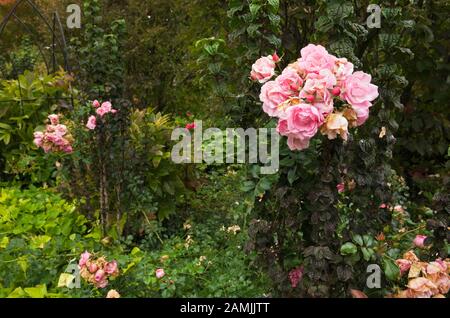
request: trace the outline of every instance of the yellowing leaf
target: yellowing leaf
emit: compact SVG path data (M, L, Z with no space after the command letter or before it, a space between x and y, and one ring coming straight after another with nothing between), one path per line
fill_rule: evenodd
M48 243L51 239L51 237L46 235L43 235L39 236L35 236L31 238L31 242L30 246L33 248L39 248L43 249L44 248L46 243Z
M0 241L0 248L6 248L8 246L9 242L9 238L5 236L6 237L3 237Z
M71 286L72 283L75 278L75 276L69 273L62 273L59 278L58 285L57 287L67 287Z
M21 298L26 297L26 293L24 291L21 287L19 287L17 288L6 297L9 298Z
M36 287L29 288L26 288L24 289L27 294L32 298L43 298L45 297L47 293L47 289L45 284L41 285L37 285Z

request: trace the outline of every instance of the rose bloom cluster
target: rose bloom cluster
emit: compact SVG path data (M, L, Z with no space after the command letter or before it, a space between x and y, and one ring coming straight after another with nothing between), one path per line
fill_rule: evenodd
M79 262L80 276L86 281L92 284L98 288L105 288L108 284L108 277L115 277L119 275L119 270L118 266L117 261L113 260L114 261L108 262L104 257L100 257L96 259L92 258L90 253L86 251L87 252L82 253Z
M97 100L92 101L92 105L96 110L96 114L101 118L107 114L110 113L114 114L118 111L117 110L112 108L112 104L109 102L104 102L100 104L101 103ZM88 119L86 126L89 130L93 130L96 128L97 124L97 118L95 115L91 115Z
M445 298L444 294L447 294L450 288L450 281L449 277L450 269L450 259L443 260L439 259L429 263L420 261L413 251L409 251L403 255L403 258L396 260L396 263L399 267L402 275L408 274L408 280L407 289L399 291L394 297L399 298Z
M47 153L51 152L58 153L56 152L72 153L73 151L72 145L73 141L73 138L65 125L59 123L59 116L56 114L52 114L48 116L50 124L46 126L46 130L42 132L34 132L34 144L38 147L43 149Z
M301 50L301 57L295 62L287 66L274 80L276 64L281 60L276 54L258 59L252 67L251 79L264 84L261 89L260 98L264 112L273 117L278 118L277 132L281 135L287 137L288 145L291 150L302 150L308 148L310 141L319 131L330 139L336 139L338 134L343 140L347 140L349 128L360 126L368 119L369 111L373 101L378 97L378 87L371 83L371 76L361 71L354 72L354 65L345 58L338 58L328 53L323 46L310 44Z

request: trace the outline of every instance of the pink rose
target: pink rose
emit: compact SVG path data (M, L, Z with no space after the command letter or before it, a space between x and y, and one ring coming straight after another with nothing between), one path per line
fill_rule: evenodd
M98 268L97 264L95 263L90 263L88 267L88 269L90 273L94 273L97 272Z
M196 124L194 123L190 123L186 124L185 128L188 130L191 130L196 128Z
M117 261L113 260L115 261L108 262L105 266L105 272L108 274L113 275L118 273L118 266Z
M67 126L59 124L54 127L54 131L56 136L60 137L64 136L67 132Z
M87 128L91 130L94 130L96 127L96 117L94 116L90 116L86 125Z
M422 235L417 235L413 241L413 243L416 247L423 248L425 247L424 243L427 237L428 236Z
M158 268L160 269L157 269L155 273L156 273L156 277L159 279L163 278L165 275L165 273L163 269L162 268Z
M310 44L301 50L301 57L298 61L299 67L304 70L308 73L319 73L321 70L326 69L333 70L335 64L336 58L332 55L330 55L324 47L320 45Z
M336 185L336 187L338 191L338 193L343 193L345 190L345 185L344 183L340 183Z
M98 288L103 288L107 287L108 283L108 280L105 278L95 284Z
M297 93L298 95L298 92L301 88L303 84L303 80L296 71L292 68L287 67L282 73L281 75L277 77L275 81L280 87L283 90L288 94L293 94Z
M64 152L69 154L73 152L73 149L71 145L67 145L63 148L63 152Z
M321 113L314 107L310 105L306 104L300 104L291 107L287 109L287 125L290 132L296 134L298 139L310 139L317 133L318 129L323 123L324 119Z
M342 81L342 82L346 80L346 78L352 74L354 70L354 65L345 58L340 58L335 61L335 67L334 72L336 75L337 80L340 82Z
M251 77L252 80L257 80L261 83L264 83L271 79L275 74L275 66L276 66L272 56L268 55L270 56L262 57L255 62L252 66Z
M94 108L96 108L100 107L100 102L98 100L94 100L92 104Z
M44 136L43 132L35 132L34 135L34 142L33 140L34 144L38 147L41 147L42 145L42 141Z
M288 127L287 124L287 120L283 119L280 119L279 121L276 129L279 134L283 136L287 136L289 133Z
M365 123L369 116L369 108L361 107L357 107L353 106L353 111L354 109L357 118L356 122L356 126L359 126Z
M289 278L292 288L296 288L297 287L299 282L302 278L303 274L303 267L297 267L289 272L288 277L289 275Z
M95 274L94 278L96 282L100 282L104 280L105 278L105 271L101 269L99 269Z
M105 102L101 104L101 108L103 108L104 109L106 113L111 112L112 108L112 104L109 102Z
M295 134L289 134L288 137L288 143L287 141L288 146L292 151L299 150L303 150L309 147L309 143L310 139L302 139L298 138Z
M280 87L275 81L271 81L264 84L261 89L260 99L263 104L263 109L268 115L272 117L276 117L280 115L280 112L277 107L282 103L286 101L289 97L287 92Z
M58 125L59 123L59 116L55 114L52 114L48 116L49 119L52 125Z
M89 259L91 255L89 252L85 251L86 252L82 253L79 261L79 266L83 267Z
M357 108L363 108L367 109L372 106L371 101L375 100L378 96L378 86L371 84L371 77L370 75L360 71L358 71L347 77L344 84L344 88L342 96L352 107Z
M98 107L96 111L97 115L99 115L101 117L103 117L107 112L103 107L99 107L99 109Z
M407 272L410 268L412 264L412 262L408 260L404 259L399 259L395 261L400 270L401 274L402 275Z

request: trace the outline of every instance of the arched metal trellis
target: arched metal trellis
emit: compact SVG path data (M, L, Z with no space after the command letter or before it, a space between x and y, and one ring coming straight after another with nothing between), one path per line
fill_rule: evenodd
M1 19L0 28L0 40L8 24L16 22L30 37L34 44L37 48L46 68L48 74L54 73L61 67L67 72L72 72L69 64L66 40L63 27L59 15L57 11L53 12L51 20L45 17L45 16L33 0L16 0L6 15ZM51 43L48 47L50 50L50 57L46 56L44 48L38 34L33 26L23 20L19 15L19 9L26 5L29 7L34 15L46 28L51 37ZM19 84L19 92L21 97L20 104L23 108L23 102L32 101L35 100L26 100L22 98L22 94L19 75L15 72L15 78ZM59 100L65 100L70 102L69 107L73 108L73 98L72 89L70 89L70 97L66 98L62 97L56 98ZM62 55L62 65L58 63L57 55ZM12 101L0 101L0 103L5 102L14 102Z

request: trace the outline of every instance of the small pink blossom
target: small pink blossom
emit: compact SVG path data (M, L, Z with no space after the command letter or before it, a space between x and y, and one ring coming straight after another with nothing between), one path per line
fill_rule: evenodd
M92 273L96 273L98 269L98 265L95 263L90 263L88 267L89 272Z
M276 66L272 56L268 55L270 56L262 57L255 62L252 67L251 75L251 79L256 81L256 80L260 82L260 83L264 83L271 79L275 74L275 66Z
M314 107L308 104L300 104L288 108L287 113L287 125L290 132L296 134L297 138L303 140L307 139L311 139L317 132L319 128L323 123L324 118L320 112Z
M160 279L164 277L165 275L164 269L160 268L158 269L157 269L155 273L157 278Z
M301 50L301 57L298 61L299 67L304 70L308 73L319 73L322 69L326 69L333 70L335 64L336 58L328 53L324 47L320 45L310 44Z
M290 271L288 277L289 275L289 278L292 288L296 288L301 280L303 275L303 267L296 267L296 268Z
M345 185L344 183L340 183L336 185L336 187L338 191L338 193L343 193L345 190Z
M87 128L91 130L94 130L96 127L96 117L94 116L90 116L86 125Z
M112 275L116 275L118 272L118 265L116 260L109 262L105 265L105 269L104 269L107 274Z
M188 130L191 130L196 128L196 126L195 122L191 123L186 124L185 128Z
M94 278L96 282L100 282L104 280L106 278L105 271L101 269L99 269L95 274Z
M278 55L276 51L272 56L272 60L276 63L278 63L280 61L280 57Z
M34 135L34 142L33 140L34 144L38 147L41 147L42 145L42 141L44 136L43 132L35 132Z
M96 108L100 107L100 102L98 100L94 100L92 104L94 108Z
M52 125L58 125L59 123L59 116L55 114L52 114L48 116L49 119Z
M415 239L414 237L413 243L416 247L423 248L425 247L424 243L427 237L428 236L422 235L416 235Z
M89 252L85 251L86 252L82 253L79 261L79 266L83 267L89 259L91 255Z

